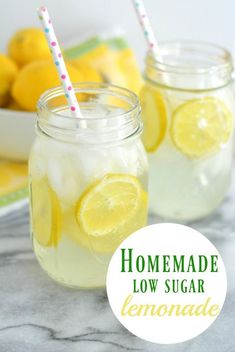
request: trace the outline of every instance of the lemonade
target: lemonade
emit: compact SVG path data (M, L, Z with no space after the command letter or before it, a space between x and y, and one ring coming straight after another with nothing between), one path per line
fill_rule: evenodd
M182 222L199 219L209 214L217 207L224 197L228 188L230 180L233 155L233 124L235 109L231 79L232 63L230 54L221 48L211 45L187 42L177 43L171 42L161 45L161 59L155 60L149 55L146 62L145 84L140 94L144 124L143 141L149 156L150 166L150 183L149 187L150 201L150 211L162 217Z
M29 165L30 171L31 207L31 220L34 249L39 262L45 271L53 278L63 284L73 287L82 287L87 288L104 286L105 282L107 267L112 254L123 239L146 224L148 199L147 194L147 160L143 145L139 137L142 129L138 100L135 95L126 90L109 85L99 84L81 84L76 89L82 112L83 121L71 117L67 107L63 103L61 88L54 89L43 95L39 103L37 138L31 152Z

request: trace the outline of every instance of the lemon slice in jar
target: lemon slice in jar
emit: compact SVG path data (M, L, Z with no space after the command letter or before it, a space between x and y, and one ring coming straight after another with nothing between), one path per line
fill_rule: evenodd
M75 213L77 222L83 233L88 237L91 245L95 251L104 252L112 252L119 243L126 237L139 228L146 225L147 218L147 195L136 177L128 174L108 174L100 180L91 185L83 194L78 202Z
M32 210L32 219L33 233L35 237L39 244L43 246L57 246L59 242L61 235L61 213L59 201L55 192L51 188L46 177L39 179L33 180L31 184Z
M170 131L172 139L177 149L178 149L184 154L191 158L199 158L220 149L223 144L227 143L233 128L233 118L231 113L226 106L221 100L211 97L204 97L206 98L192 100L180 105L173 114L171 127Z
M167 125L167 113L165 104L163 99L161 95L157 90L150 86L144 86L140 92L140 99L142 110L142 117L144 125L143 133L142 138L145 148L147 152L151 153L157 150L164 138L166 133Z

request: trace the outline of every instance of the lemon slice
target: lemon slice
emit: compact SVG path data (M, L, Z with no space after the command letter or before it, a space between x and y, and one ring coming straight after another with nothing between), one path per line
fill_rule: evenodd
M44 246L57 246L59 242L61 235L61 213L59 201L55 193L51 188L46 177L32 181L31 186L32 207L33 231L35 237L40 244Z
M86 233L84 231L80 225L77 220L77 206L74 206L66 210L63 214L63 233L69 237L75 244L80 245L89 250L95 253L109 254L114 252L115 250L126 237L137 230L146 225L147 219L148 200L147 193L142 190L138 208L128 223L124 223L120 226L117 227L117 232L109 233L103 236L90 236Z
M115 235L120 237L124 233L130 231L129 234L135 225L136 217L139 213L141 208L143 213L147 212L146 201L143 205L143 190L140 183L137 178L131 175L123 174L107 174L104 178L89 187L80 198L76 208L76 218L78 223L85 234L98 238Z
M210 97L204 97L206 98L192 100L180 105L175 111L172 116L171 135L173 141L176 147L184 154L191 158L198 158L217 150L224 144L227 142L231 134L233 126L233 120L232 115L223 102L218 99Z
M142 110L142 117L144 125L144 131L143 129L142 139L147 152L152 152L156 151L159 146L164 138L166 133L167 123L167 116L166 107L163 99L160 93L155 89L149 86L144 86L140 93L140 99Z

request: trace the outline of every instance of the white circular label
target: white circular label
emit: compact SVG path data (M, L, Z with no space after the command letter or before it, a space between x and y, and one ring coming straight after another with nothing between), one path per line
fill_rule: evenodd
M157 343L168 344L183 342L197 336L207 329L217 318L222 308L226 295L227 286L226 271L220 254L211 242L199 232L189 227L177 224L166 223L151 225L139 230L127 238L116 250L110 262L106 282L109 302L115 315L124 327L137 336L145 340Z

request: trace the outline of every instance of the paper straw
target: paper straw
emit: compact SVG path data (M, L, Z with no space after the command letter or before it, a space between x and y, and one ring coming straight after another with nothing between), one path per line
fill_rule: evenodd
M142 27L144 34L148 47L152 54L154 58L155 59L157 58L156 57L160 55L159 48L158 44L153 31L149 18L147 14L142 0L132 0L135 9L137 14L137 16Z
M70 78L66 68L64 60L59 46L49 14L47 8L43 6L39 8L38 7L37 12L47 39L48 45L52 54L55 64L65 95L69 107L74 117L82 118L81 110L80 109Z
M163 63L163 59L160 52L159 46L157 41L153 30L148 16L146 11L142 0L132 0L138 18L141 26L143 30L144 36L146 40L148 47L148 48L152 55L155 61L157 61ZM160 78L163 83L169 85L170 83L169 77L163 72L158 72Z

